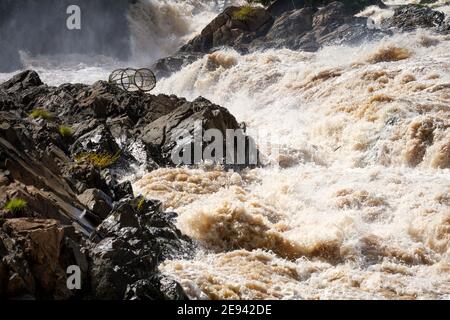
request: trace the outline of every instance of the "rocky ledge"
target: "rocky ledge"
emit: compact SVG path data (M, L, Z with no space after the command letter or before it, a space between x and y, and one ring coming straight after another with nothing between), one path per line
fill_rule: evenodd
M204 28L202 32L182 47L172 56L159 60L153 67L159 78L165 77L198 59L202 56L225 47L232 48L244 54L258 50L263 50L271 48L286 48L294 50L315 51L327 45L343 44L356 45L364 41L376 39L392 34L395 30L410 31L420 28L432 29L437 32L446 33L450 32L450 23L442 12L435 10L423 5L405 5L393 7L394 15L386 19L379 25L374 25L368 18L356 16L358 12L371 5L375 5L382 8L387 6L380 0L366 0L362 1L344 0L338 1L322 0L318 1L304 0L276 0L268 8L258 7L228 7Z
M176 214L163 211L159 202L134 196L130 181L121 182L120 177L137 169L152 170L162 166L171 166L170 153L177 143L170 135L178 130L192 131L194 122L201 123L202 130L217 129L224 133L228 129L238 129L242 126L226 109L216 105L201 97L192 102L173 96L126 92L105 82L98 82L93 85L69 84L53 87L44 85L35 71L24 71L0 86L0 297L23 299L84 299L88 298L109 299L185 299L186 295L178 284L158 273L157 267L160 262L170 257L190 255L193 249L193 243L180 233L172 222ZM66 283L68 277L67 267L76 265L81 269L81 290L68 290Z

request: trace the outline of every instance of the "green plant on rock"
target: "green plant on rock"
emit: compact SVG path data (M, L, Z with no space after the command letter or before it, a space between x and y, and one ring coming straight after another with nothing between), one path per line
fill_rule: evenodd
M19 198L15 198L8 201L3 209L9 212L16 213L23 211L26 207L27 206L27 202L24 200Z
M53 115L45 109L37 108L30 113L31 118L36 119L42 119L50 121L53 120Z
M137 210L140 212L142 212L146 203L145 199L143 196L139 201L137 205Z
M66 125L61 125L58 130L59 134L64 138L68 138L72 137L73 133L73 132L72 128Z
M53 115L51 113L44 109L40 108L35 108L30 114L31 118L36 119L41 119L45 120L50 121L53 119Z
M255 9L256 8L249 5L244 5L246 6L243 6L233 13L233 18L236 20L243 21L247 21L254 13Z
M117 153L113 155L108 153L95 153L97 152L82 153L76 156L75 160L79 162L87 162L100 169L105 169L114 165L119 159L121 155L120 151L117 152Z

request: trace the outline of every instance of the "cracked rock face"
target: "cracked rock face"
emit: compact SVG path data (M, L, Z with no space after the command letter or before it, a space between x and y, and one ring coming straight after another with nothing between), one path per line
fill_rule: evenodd
M68 262L61 259L62 243L64 236L64 230L56 220L31 219L27 218L20 218L16 219L9 219L3 222L0 232L0 250L1 260L0 275L1 279L0 296L11 298L27 298L61 299L68 298L71 294L65 284L65 268Z

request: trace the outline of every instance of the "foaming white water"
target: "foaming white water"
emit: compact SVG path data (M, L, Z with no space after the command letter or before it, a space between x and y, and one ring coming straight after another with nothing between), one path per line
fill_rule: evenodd
M405 164L416 159L409 159L404 145L417 138L412 132L415 126L424 126L423 122L431 121L437 130L432 145L424 150L422 166L441 166L436 162L439 155L438 145L446 142L447 127L438 125L445 117L446 104L448 100L449 66L450 56L448 50L449 42L446 38L419 33L415 35L401 35L378 42L357 47L328 47L315 54L296 52L285 50L270 50L242 56L233 51L222 51L207 56L169 78L159 82L156 91L174 93L192 99L199 95L205 96L217 104L224 105L241 120L246 122L251 134L253 129L266 129L279 137L281 143L295 150L302 149L308 146L325 154L323 164L336 161L352 166L365 166L369 164ZM409 129L412 135L409 140L406 134ZM420 109L428 110L425 115ZM400 60L388 62L382 60Z
M314 54L281 50L270 50L243 56L232 50L221 51L207 56L158 84L157 91L185 96L191 99L201 95L228 108L238 119L246 122L250 133L263 129L278 135L280 144L284 145L279 160L281 165L237 173L226 173L219 169L190 169L160 170L151 173L135 184L139 191L150 197L162 199L168 207L179 213L178 225L182 231L198 241L201 249L194 260L166 261L160 269L178 278L192 298L450 298L449 272L450 268L450 197L450 70L449 37L419 33L396 36L357 47L328 47Z
M173 53L182 45L199 33L223 8L225 2L216 0L141 0L132 8L129 14L129 20L131 29L134 55L135 60L146 62L153 61ZM239 0L234 0L230 1L225 1L227 5L239 4L244 1Z
M108 79L110 73L115 69L121 67L124 63L111 58L103 56L69 55L40 56L32 57L21 51L21 58L24 66L23 70L31 69L37 71L42 81L47 84L53 86L57 86L66 83L77 83L92 84L97 81ZM11 73L0 73L0 82L8 80L17 72Z

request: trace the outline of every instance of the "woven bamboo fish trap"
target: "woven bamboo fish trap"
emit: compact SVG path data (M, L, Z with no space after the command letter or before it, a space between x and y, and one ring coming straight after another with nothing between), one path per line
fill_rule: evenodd
M109 83L113 84L122 89L128 91L134 91L149 92L155 88L156 84L156 78L153 72L149 69L144 68L140 69L127 68L125 69L119 69L115 70L110 74L109 79Z

